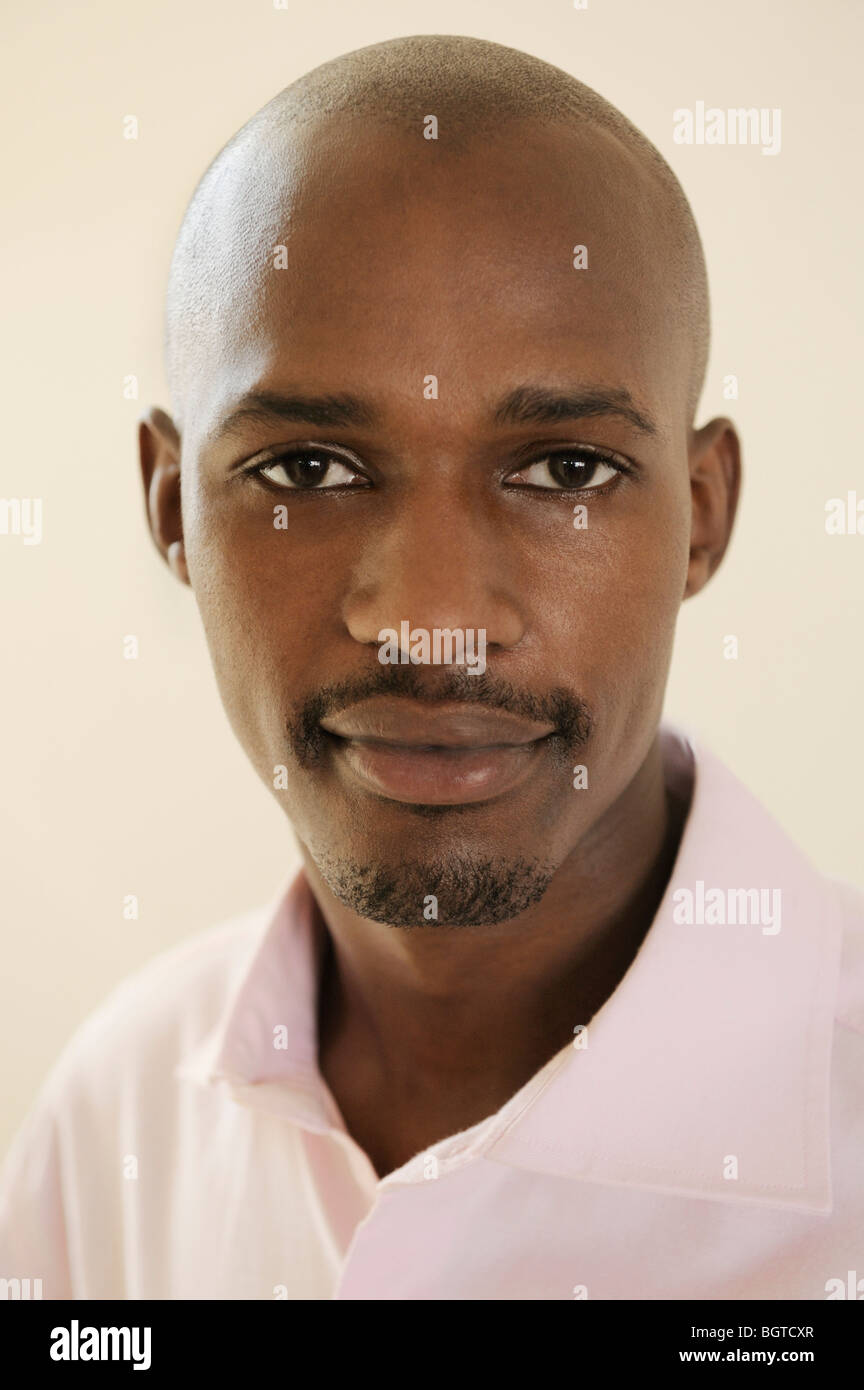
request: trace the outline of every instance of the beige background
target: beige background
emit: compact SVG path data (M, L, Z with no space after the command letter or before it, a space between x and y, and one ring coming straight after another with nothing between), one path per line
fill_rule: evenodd
M341 3L151 0L145 5L30 3L8 5L2 83L7 100L3 279L6 327L4 440L0 495L44 498L44 540L37 547L0 535L4 684L0 842L3 847L0 1148L19 1122L41 1078L73 1028L124 974L187 934L268 898L286 878L295 854L288 826L247 765L220 708L192 598L158 561L145 531L134 447L136 417L151 400L168 405L161 362L161 300L174 233L195 181L216 150L253 111L291 79L337 53L399 34L464 32L522 48L564 67L614 101L658 146L679 174L704 235L714 302L713 350L699 419L732 413L744 439L746 479L738 528L725 565L707 592L683 608L667 712L704 737L753 788L825 871L864 883L860 830L863 536L826 536L824 501L864 485L858 424L861 360L855 325L860 278L860 71L862 7L847 0L594 0L581 12L567 0ZM672 144L672 111L702 101L719 107L782 108L782 151L773 158L752 147L683 147ZM740 400L724 402L721 381L730 372L740 379ZM121 905L130 892L140 898L140 919L126 922ZM122 139L122 121L133 113L141 124L137 142ZM738 661L721 656L726 633L740 638ZM138 635L140 658L123 660L124 635ZM123 399L125 375L139 378L140 400Z

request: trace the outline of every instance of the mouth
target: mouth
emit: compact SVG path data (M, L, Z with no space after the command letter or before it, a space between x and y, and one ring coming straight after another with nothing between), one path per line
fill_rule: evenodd
M504 712L461 705L426 707L404 701L374 701L320 722L342 771L366 790L390 800L415 805L461 805L486 801L508 794L531 772L556 732L554 726L521 719Z

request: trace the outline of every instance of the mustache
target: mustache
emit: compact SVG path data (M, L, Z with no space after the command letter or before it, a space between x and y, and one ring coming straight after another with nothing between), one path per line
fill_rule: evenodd
M549 736L567 748L578 748L589 740L595 724L594 715L587 701L566 687L555 687L542 694L520 689L486 671L478 677L459 667L435 675L407 666L381 666L365 675L324 686L303 701L288 722L286 730L291 749L303 768L313 768L322 757L329 737L319 724L322 719L372 697L397 695L426 702L457 702L479 704L530 720L554 725L555 733Z

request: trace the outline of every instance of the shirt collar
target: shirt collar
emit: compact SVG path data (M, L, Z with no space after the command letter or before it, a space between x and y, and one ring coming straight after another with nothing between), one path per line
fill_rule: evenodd
M831 1210L828 1114L831 1049L842 932L840 909L831 884L819 876L770 815L717 758L667 728L666 745L688 746L694 761L693 800L675 866L655 919L623 981L588 1026L588 1047L563 1059L529 1109L492 1136L485 1153L493 1160L585 1180L821 1211ZM765 922L682 923L682 888L697 897L700 881L705 895L717 888L729 901L729 890L780 889L780 931L764 931Z
M719 760L686 735L663 726L664 760L669 780L693 779L692 801L674 869L652 926L622 982L590 1022L581 1047L566 1046L494 1116L433 1148L446 1170L476 1157L578 1180L826 1212L831 1204L828 1129L829 1070L842 929L838 905L827 884L759 803ZM309 1129L345 1131L338 1110L317 1066L317 986L327 930L302 870L276 904L221 1024L177 1070L184 1077L210 1084L226 1083L237 1100L288 1116ZM703 899L716 888L728 903L736 890L781 890L780 931L765 931L765 919L735 924L698 921L701 882ZM386 1185L423 1180L423 1154L384 1179ZM683 923L680 889L693 893L697 921Z
M327 939L323 919L302 869L261 915L265 928L259 937L224 1014L214 1030L175 1069L176 1076L208 1085L224 1083L236 1098L246 1104L282 1114L317 1132L344 1126L317 1064L317 1018L318 982Z

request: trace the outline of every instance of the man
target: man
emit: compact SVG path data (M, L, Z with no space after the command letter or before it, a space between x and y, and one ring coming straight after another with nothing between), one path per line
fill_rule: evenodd
M223 701L238 739L295 828L305 870L273 907L190 940L122 986L69 1046L8 1159L1 1272L43 1278L44 1297L371 1299L827 1298L864 1267L856 1145L862 1133L862 910L856 893L822 879L727 770L660 719L678 606L707 583L726 551L739 491L739 441L728 419L693 427L708 350L708 292L698 232L674 174L643 136L594 92L540 60L473 38L422 36L376 45L325 64L276 96L221 152L198 185L177 242L168 293L167 350L174 416L153 408L140 424L140 450L150 528L159 551L199 604Z

